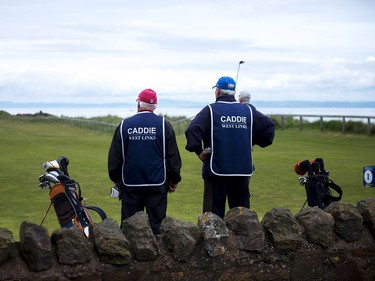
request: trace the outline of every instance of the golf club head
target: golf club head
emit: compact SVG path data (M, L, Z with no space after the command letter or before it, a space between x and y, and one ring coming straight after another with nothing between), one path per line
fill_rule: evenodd
M305 185L307 182L307 178L305 177L299 177L298 180L300 185Z
M68 176L64 174L60 174L58 177L58 178L60 181L61 182L67 182L72 180L68 177Z
M301 166L302 165L305 167L307 172L309 176L312 175L313 175L313 171L312 169L311 162L309 160L305 160L301 162Z
M44 174L39 177L39 182L42 182L40 183L45 182L47 181L45 178L45 174L47 173Z
M47 172L43 174L43 175L39 177L39 181L42 182L47 182L47 181L49 182L56 183L60 182L58 178L58 176L59 176L57 172L53 171L51 172Z
M295 162L294 168L293 166L295 172L299 175L304 175L306 172L306 166L305 168L302 164L301 166L301 161L300 161L296 163Z
M320 168L320 172L323 172L324 170L324 162L322 158L315 158L315 160L314 161L319 163Z
M39 189L51 188L50 182L48 181L43 181L45 182L41 182L39 185Z
M68 168L69 160L66 156L63 155L59 157L57 161L59 164L63 173L68 176L69 176L67 166Z
M320 166L319 162L314 161L314 162L311 163L311 166L312 170L315 174L319 174L320 172Z
M55 170L60 168L60 167L59 163L55 160L51 160L46 162L42 165L42 167L46 172L47 172L51 170Z
M323 174L329 175L329 171L327 170L325 170L324 166L324 162L322 158L316 158L314 161L319 163L320 165L320 172Z
M303 160L305 161L300 161L295 164L294 167L295 172L299 175L304 175L307 171L309 175L312 175L313 172L312 171L311 164L309 160Z

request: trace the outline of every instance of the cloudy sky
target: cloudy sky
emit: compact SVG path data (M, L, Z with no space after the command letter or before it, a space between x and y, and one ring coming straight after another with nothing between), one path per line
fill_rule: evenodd
M230 1L214 0L164 1L90 0L0 0L0 101L27 102L49 102L90 103L133 102L137 94L145 88L151 88L158 92L160 98L186 100L213 101L212 87L220 76L236 76L240 60L246 61L239 68L237 91L249 90L255 100L271 101L288 100L351 101L375 101L375 0L236 0Z

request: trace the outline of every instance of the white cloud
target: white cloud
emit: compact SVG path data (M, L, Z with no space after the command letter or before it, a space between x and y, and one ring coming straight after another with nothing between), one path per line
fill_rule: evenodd
M279 1L244 1L236 0L230 3L222 1L129 1L111 0L103 2L82 0L61 2L37 0L32 3L26 0L0 1L0 101L50 101L59 98L73 102L124 102L131 100L142 88L153 87L162 97L208 101L212 100L212 86L220 76L227 75L236 76L238 61L245 60L239 72L238 90L249 89L254 93L254 97L268 100L311 99L333 100L340 94L340 100L362 100L364 96L375 101L375 37L371 35L375 27L375 20L372 15L375 5L374 1L316 1L312 3L297 0Z
M332 62L338 62L336 63L345 62L348 61L344 58L340 58L336 57L332 59Z

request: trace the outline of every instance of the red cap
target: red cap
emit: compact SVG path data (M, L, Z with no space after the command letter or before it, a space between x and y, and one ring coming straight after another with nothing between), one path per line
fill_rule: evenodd
M150 104L157 104L157 96L156 92L151 89L146 89L141 92L140 92L138 96L137 101L139 100Z

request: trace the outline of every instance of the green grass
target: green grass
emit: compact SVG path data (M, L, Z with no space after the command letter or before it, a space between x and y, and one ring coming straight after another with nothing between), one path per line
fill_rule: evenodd
M107 175L107 155L112 135L61 124L20 122L0 119L0 227L6 228L12 231L17 241L19 237L19 226L25 220L39 225L49 204L48 190L38 190L38 178L44 172L41 166L45 161L56 159L61 155L66 155L70 160L69 169L71 177L80 183L84 197L88 198L85 204L103 207L108 216L120 223L120 201L109 196L109 192L112 185ZM363 165L375 165L375 142L373 137L335 133L322 133L316 129L307 129L303 131L296 129L290 129L283 131L277 131L273 146L263 148L254 147L254 161L256 169L250 183L251 195L251 208L256 211L260 219L270 210L275 207L289 208L294 214L299 211L306 198L304 188L298 184L298 175L294 173L293 166L297 161L320 157L325 160L326 168L331 171L331 179L341 186L344 192L342 202L356 205L358 200L375 196L375 188L363 188L362 183ZM195 223L202 210L203 182L201 176L201 162L194 153L188 153L184 148L186 142L183 133L177 137L183 163L182 180L176 192L168 195L168 216ZM43 225L51 232L60 227L52 208Z

